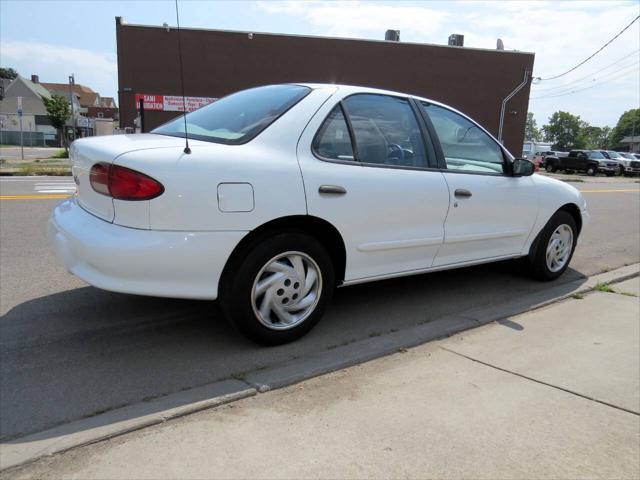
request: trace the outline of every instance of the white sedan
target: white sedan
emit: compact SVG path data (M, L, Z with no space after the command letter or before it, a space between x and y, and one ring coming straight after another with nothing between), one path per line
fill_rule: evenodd
M307 333L322 316L335 287L522 257L536 278L552 281L563 273L571 260L579 233L588 219L585 200L575 187L535 174L531 162L514 158L487 131L465 115L441 103L396 92L340 85L289 84L260 87L235 93L190 114L176 118L148 134L99 137L77 140L70 148L77 194L56 208L49 223L50 241L67 270L98 288L125 293L210 300L218 299L226 315L251 339L268 344L289 342Z

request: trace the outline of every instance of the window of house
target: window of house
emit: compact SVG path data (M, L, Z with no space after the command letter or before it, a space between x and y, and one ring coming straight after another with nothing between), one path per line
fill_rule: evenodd
M475 124L464 117L450 110L439 106L421 102L422 106L431 120L440 142L448 169L458 171L464 171L480 173L503 174L504 159L502 150L498 143L494 140Z

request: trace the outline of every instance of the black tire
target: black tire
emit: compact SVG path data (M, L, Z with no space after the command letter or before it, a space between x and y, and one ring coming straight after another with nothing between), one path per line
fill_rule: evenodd
M220 291L220 305L225 316L247 337L257 343L265 345L276 345L291 342L303 336L310 331L321 318L335 288L335 278L333 262L323 245L314 238L298 230L288 230L270 234L259 238L232 259L228 274L224 275ZM319 287L319 297L313 309L301 323L287 329L276 329L265 326L254 312L252 294L254 282L262 268L271 260L286 252L300 252L311 258L317 266L321 277L321 287Z
M615 174L615 172L606 172L606 176L609 177L613 177Z
M553 173L557 170L555 165L553 163L549 162L548 161L545 165L545 170L549 173Z
M586 174L589 176L595 176L597 173L597 167L596 167L592 165L587 167Z
M534 242L532 246L528 257L525 257L525 263L528 265L530 274L535 278L542 281L551 281L556 279L562 275L568 267L571 261L577 241L578 233L576 223L574 217L566 211L557 211L547 223ZM563 267L559 270L554 272L549 269L547 265L546 256L547 247L552 234L560 225L568 225L572 231L573 239L570 254Z

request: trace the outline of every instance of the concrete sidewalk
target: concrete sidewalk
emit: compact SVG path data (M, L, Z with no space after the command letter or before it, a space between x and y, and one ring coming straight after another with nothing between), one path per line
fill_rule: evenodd
M640 281L639 277L594 292L422 346L297 384L51 457L3 473L1 478L400 478L640 478Z

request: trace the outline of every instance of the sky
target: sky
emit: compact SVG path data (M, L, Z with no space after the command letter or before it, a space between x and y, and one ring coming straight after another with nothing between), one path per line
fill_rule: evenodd
M505 49L536 53L533 75L543 79L563 73L591 55L640 14L640 0L622 1L421 1L208 1L180 0L180 20L183 27L373 39L381 40L388 28L401 30L401 41L444 45L450 33L464 34L465 47L495 49L497 37L503 40ZM89 86L104 96L117 97L117 62L115 38L115 16L122 16L128 23L152 25L175 24L175 5L173 1L62 1L0 0L0 66L14 68L26 78L35 73L45 82L66 82L71 73L75 74L76 82ZM541 127L556 110L569 111L595 126L615 126L623 111L640 107L640 21L636 21L630 28L591 60L571 73L553 80L543 80L532 86L529 108Z

